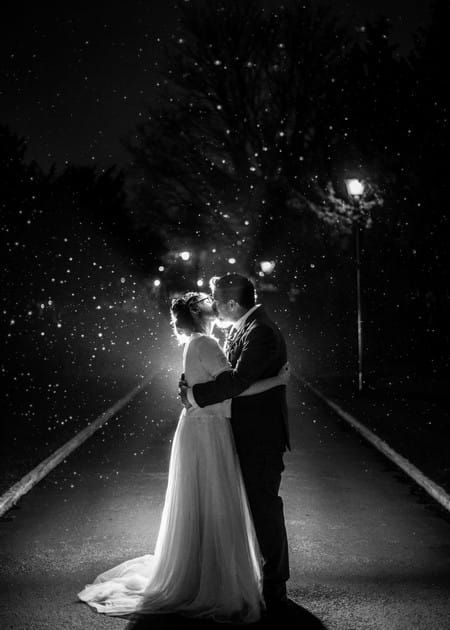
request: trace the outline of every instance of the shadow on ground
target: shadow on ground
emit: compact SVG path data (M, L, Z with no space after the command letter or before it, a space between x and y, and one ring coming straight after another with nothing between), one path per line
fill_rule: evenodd
M212 621L185 617L173 614L154 614L137 617L128 623L125 630L222 630L239 627L257 630L270 630L274 629L293 630L326 630L326 626L314 615L306 609L290 600L289 605L286 609L275 614L266 615L257 623L237 626L236 624L218 623Z

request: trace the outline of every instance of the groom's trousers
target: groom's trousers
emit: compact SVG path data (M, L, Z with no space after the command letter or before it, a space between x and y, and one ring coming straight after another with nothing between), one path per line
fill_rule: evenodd
M288 546L284 518L283 503L278 494L281 481L281 475L284 469L283 452L248 452L239 454L241 468L258 541L264 561L263 572L263 586L264 596L267 604L279 601L286 597L286 582L289 578L289 567Z

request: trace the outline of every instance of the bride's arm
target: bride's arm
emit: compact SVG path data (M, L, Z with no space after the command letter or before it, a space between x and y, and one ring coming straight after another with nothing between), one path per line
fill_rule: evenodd
M199 359L209 374L215 379L221 373L232 369L223 352L215 340L205 336L198 339L196 343ZM261 393L278 386L287 384L290 374L290 368L287 362L275 377L260 380L255 382L238 396L249 396Z
M254 383L240 394L239 393L239 397L255 395L281 385L286 385L289 379L290 373L290 368L289 363L286 363L279 372L277 376L264 379L257 381Z

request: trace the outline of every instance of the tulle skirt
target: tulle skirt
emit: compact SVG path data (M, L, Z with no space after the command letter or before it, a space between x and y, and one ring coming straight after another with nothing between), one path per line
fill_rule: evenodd
M79 599L87 603L99 612L119 616L135 613L177 613L189 616L206 617L225 622L250 623L258 620L263 606L261 558L249 509L229 421L223 414L219 405L209 409L197 409L183 410L174 436L169 467L168 483L162 517L154 554L149 554L129 560L101 574L78 594Z

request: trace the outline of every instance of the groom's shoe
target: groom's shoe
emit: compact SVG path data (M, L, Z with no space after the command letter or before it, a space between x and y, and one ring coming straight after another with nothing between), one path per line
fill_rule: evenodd
M268 584L264 585L263 590L263 594L267 610L284 605L288 600L287 596L286 583L284 582L274 584L270 584L270 587Z
M266 613L271 617L275 617L279 615L283 615L287 610L290 605L290 600L286 597L278 599L272 599L266 600Z
M326 628L320 620L309 611L292 600L286 597L276 601L270 602L267 608L262 621L262 628L269 630L279 630L281 627L284 630L296 630L301 628L303 630L326 630Z

